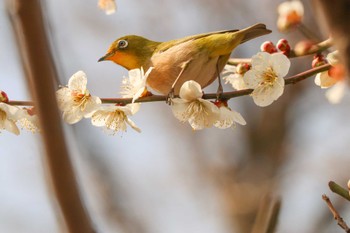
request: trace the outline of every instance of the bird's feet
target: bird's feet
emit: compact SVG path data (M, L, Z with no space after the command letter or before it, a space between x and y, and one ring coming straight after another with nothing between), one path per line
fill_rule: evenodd
M216 99L217 101L223 99L221 98L223 93L223 88L221 84L221 83L220 81L216 94Z
M172 99L174 98L175 94L174 95L175 91L174 93L174 87L172 87L166 98L166 104L171 105L172 103Z

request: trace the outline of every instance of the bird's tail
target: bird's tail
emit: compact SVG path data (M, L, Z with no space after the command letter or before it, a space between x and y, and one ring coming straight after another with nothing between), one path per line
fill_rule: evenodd
M238 32L242 32L244 35L244 36L240 43L242 44L243 43L250 40L263 35L268 34L272 32L271 30L267 29L265 24L263 24L259 23L261 24L256 24L247 28L241 30Z

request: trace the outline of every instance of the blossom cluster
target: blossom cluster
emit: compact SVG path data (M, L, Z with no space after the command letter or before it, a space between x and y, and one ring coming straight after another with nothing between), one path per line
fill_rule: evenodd
M101 98L91 95L87 88L87 79L84 72L79 71L72 76L69 81L67 86L60 88L56 93L59 107L62 112L63 120L69 124L74 124L85 118L90 118L93 126L104 127L114 132L122 131L126 131L128 125L138 132L141 131L129 117L135 114L140 109L140 103L134 103L138 98L147 95L146 80L152 69L151 67L145 74L142 68L129 71L129 77L124 78L122 82L122 94L123 98L132 98L132 103L124 105L112 104L102 104ZM202 99L203 93L200 85L194 81L191 80L184 83L180 91L179 98L175 98L171 99L171 107L175 117L184 122L188 121L193 129L197 130L214 126L218 128L228 128L233 126L237 123L243 125L247 124L239 113L232 110L227 106L227 102L223 101L212 102Z
M127 77L122 79L122 98L132 99L129 104L118 103L114 104L104 103L98 96L92 96L87 88L87 77L83 71L76 72L69 80L67 86L60 87L56 94L59 108L62 112L62 119L69 124L74 124L85 118L90 120L92 125L110 130L114 134L119 131L125 132L128 126L138 132L142 132L130 118L140 110L139 98L152 95L147 88L147 79L153 68L149 68L145 73L142 67L138 69L130 70ZM270 40L265 42L260 46L261 51L256 54L247 63L240 63L235 66L231 65L226 65L223 72L223 79L237 91L248 90L253 101L257 106L264 107L269 106L283 95L285 84L285 77L288 73L291 65L290 57L308 54L317 46L313 42L303 41L292 48L286 39L280 39L275 46ZM245 125L245 121L241 114L233 110L228 105L227 100L218 98L214 101L205 100L201 85L193 80L187 80L180 89L179 96L171 98L168 102L175 117L181 122L188 122L193 130L199 130L212 127L223 129L234 128L236 124ZM331 103L339 103L347 89L347 83L345 79L345 68L339 61L338 51L334 51L325 57L322 53L316 53L312 62L313 68L329 63L332 67L326 71L317 74L314 81L316 85L327 89L326 96ZM0 130L6 130L17 135L20 133L18 126L35 132L39 131L38 121L34 108L23 108L10 104L6 93L0 90ZM279 17L277 23L279 30L283 32L293 29L302 24L304 10L301 1L291 0L280 4L278 8ZM116 6L114 0L99 0L99 6L109 14L114 13Z
M69 124L74 124L85 118L90 118L92 125L99 127L104 127L108 130L110 130L114 133L120 131L126 131L128 125L132 127L136 131L140 132L140 130L129 117L137 112L140 104L134 103L123 106L108 104L101 105L101 99L96 96L92 96L87 88L87 79L86 74L82 71L77 71L69 80L68 85L60 88L56 93L59 108L63 113L62 115L65 122ZM131 81L137 85L145 79L146 77L142 70L132 70L130 73L130 77L129 81ZM138 96L140 95L139 90L132 88L125 82L125 89L123 97ZM132 91L136 91L135 93L131 94Z
M19 127L32 131L33 133L39 131L38 121L37 117L33 112L33 108L28 109L15 106L8 104L9 100L7 95L4 91L0 91L0 130L5 130L19 136L20 132Z
M256 105L263 107L267 106L271 104L280 97L283 93L285 84L284 79L288 72L290 67L290 60L284 55L279 53L275 53L271 54L266 52L260 52L253 56L251 60L251 65L250 69L244 72L236 73L238 72L228 73L233 70L233 66L226 66L224 74L229 74L223 78L228 82L231 83L233 88L237 90L248 89L254 89L251 95Z

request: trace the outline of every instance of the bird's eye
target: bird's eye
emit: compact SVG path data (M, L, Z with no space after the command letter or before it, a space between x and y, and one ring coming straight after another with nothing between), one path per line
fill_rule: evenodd
M118 48L126 48L128 46L128 42L125 40L120 40L118 43Z

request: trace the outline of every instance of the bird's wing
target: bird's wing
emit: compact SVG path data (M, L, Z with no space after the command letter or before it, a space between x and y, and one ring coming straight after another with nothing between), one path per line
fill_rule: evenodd
M193 40L205 37L211 35L216 34L220 34L224 33L240 31L238 30L224 30L220 31L212 32L200 34L189 36L179 39L177 39L166 42L161 43L156 50L158 52L163 52L170 48L174 46L185 42L191 40Z

